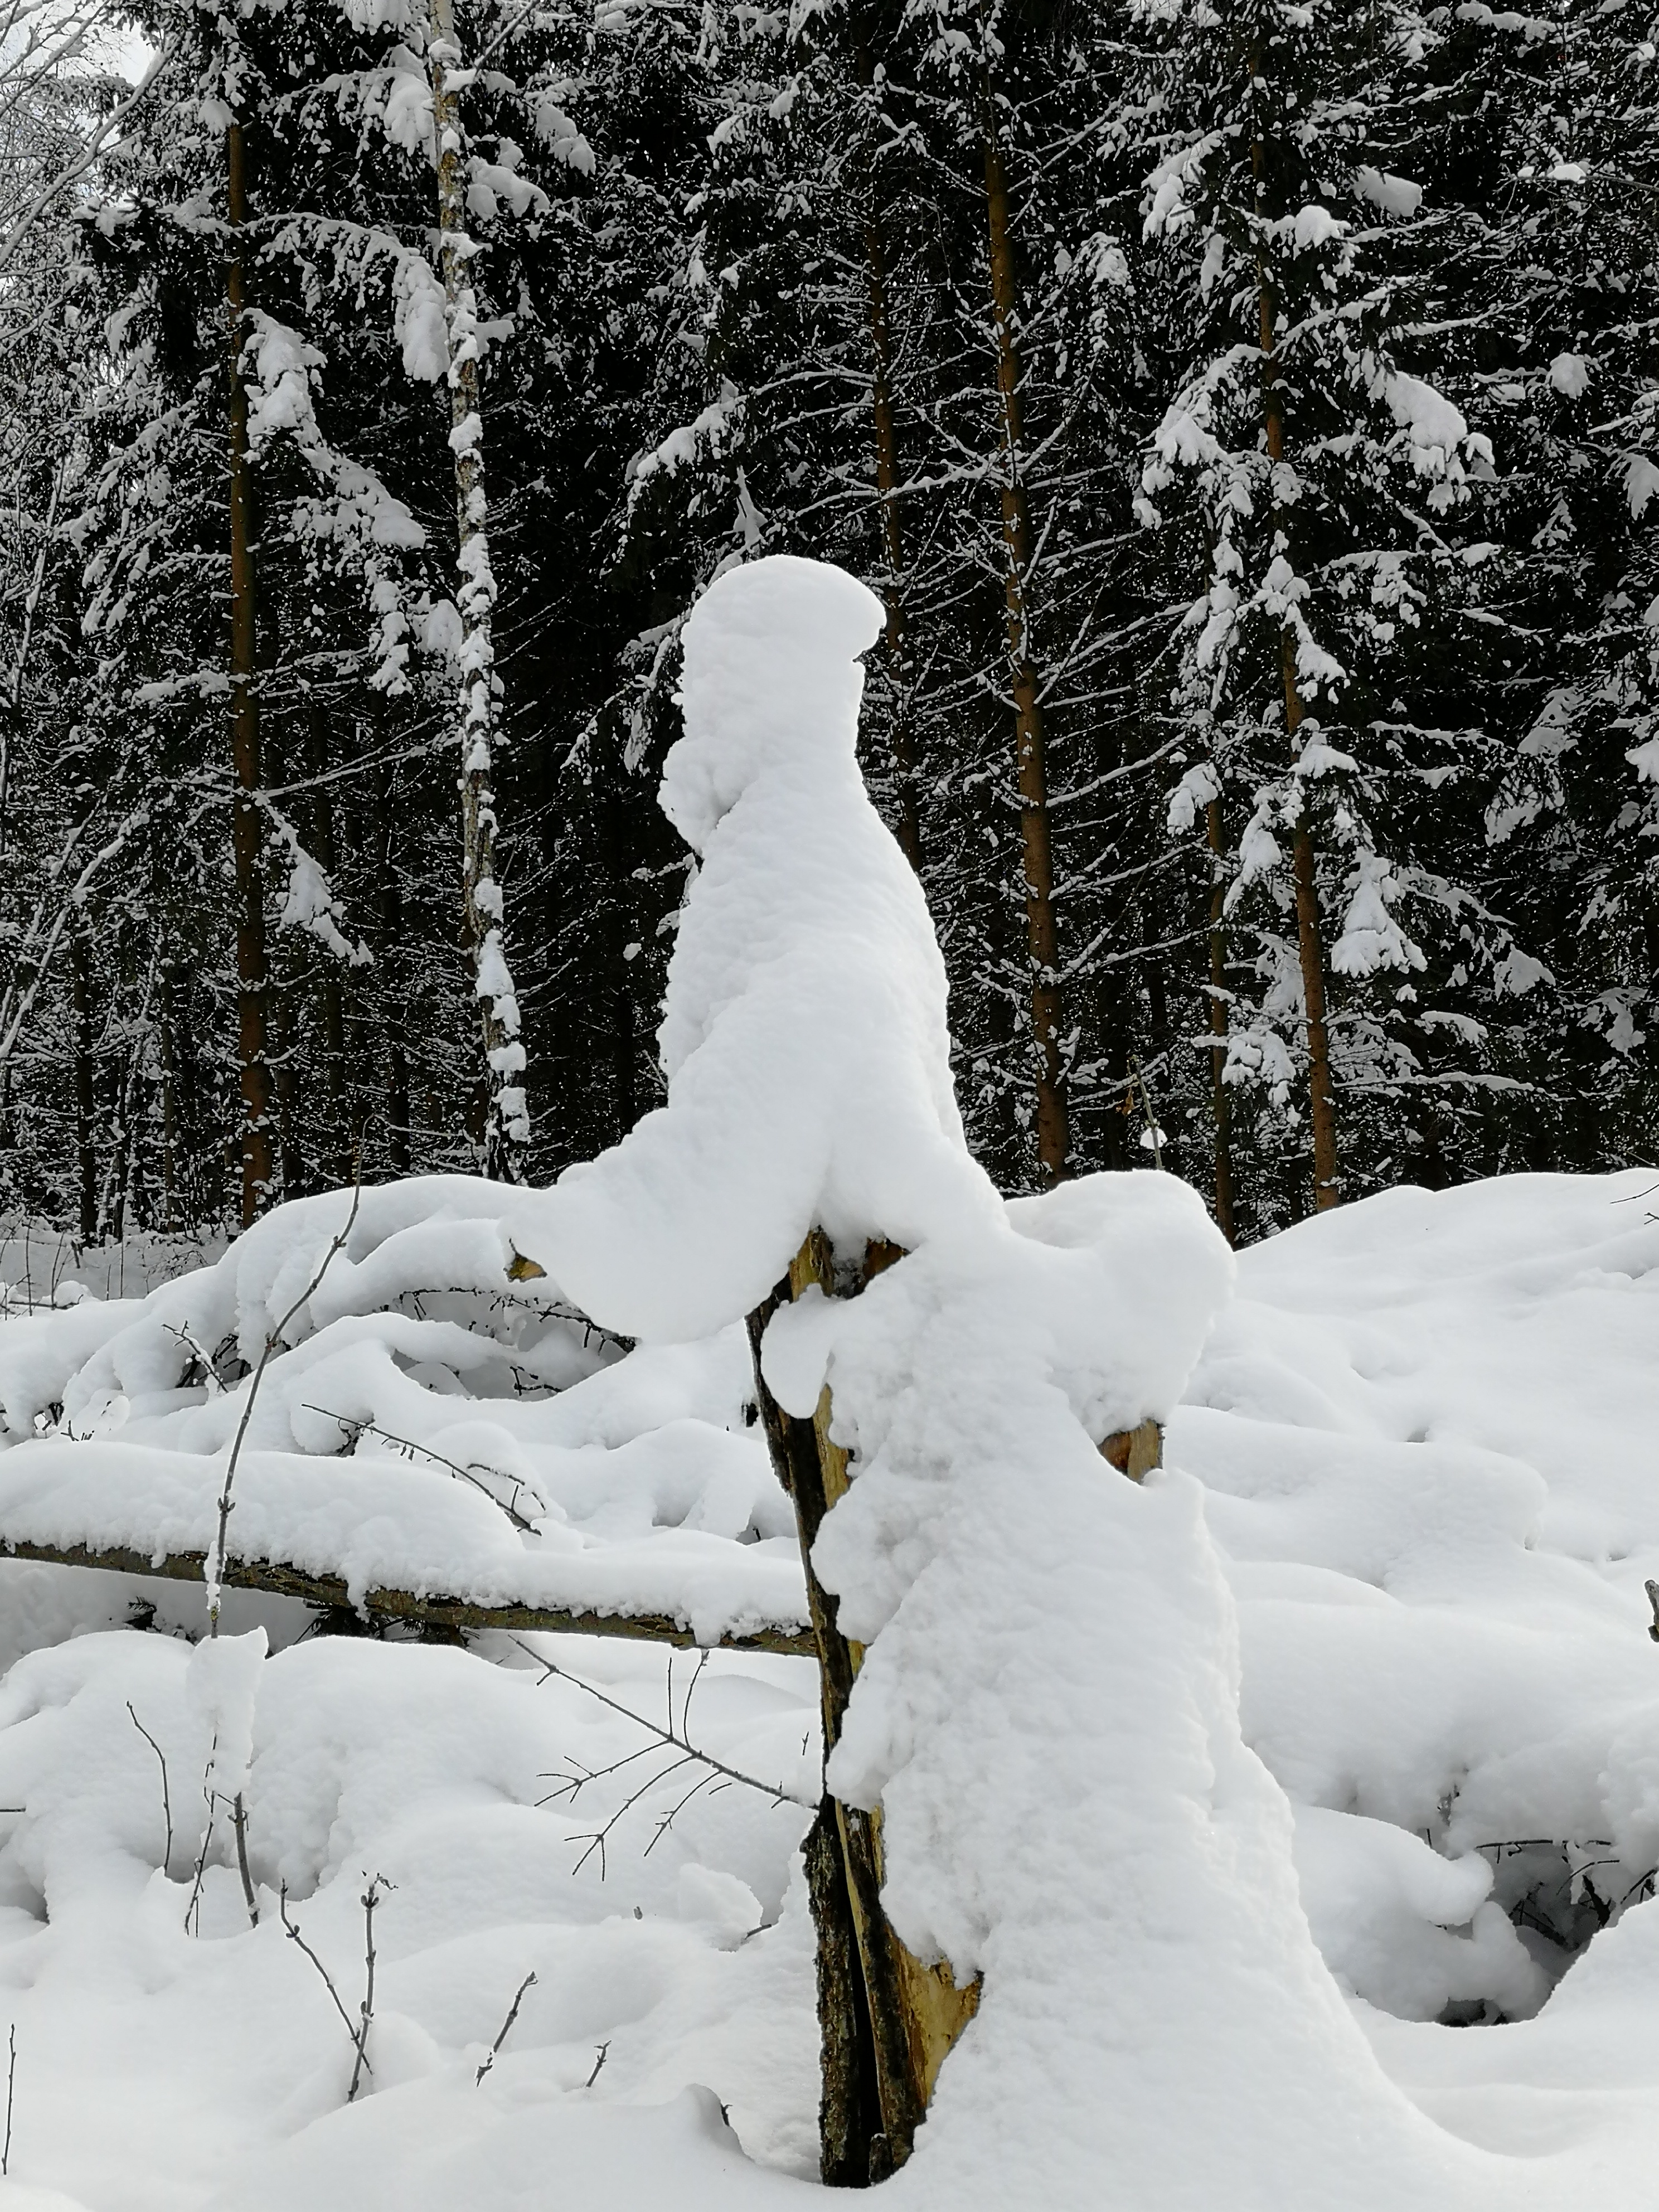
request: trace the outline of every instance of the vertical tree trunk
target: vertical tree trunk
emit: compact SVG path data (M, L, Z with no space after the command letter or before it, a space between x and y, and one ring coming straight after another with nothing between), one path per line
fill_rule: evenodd
M1293 872L1308 1055L1316 1209L1326 1210L1340 1203L1337 1139L1326 1006L1326 967L1317 890L1316 845L1305 805L1293 832ZM1262 360L1265 433L1267 456L1276 465L1285 456L1284 387L1277 346L1277 300L1258 246L1257 260L1260 349ZM1287 733L1293 747L1306 711L1297 682L1294 635L1287 624L1280 634L1280 660ZM1259 136L1252 143L1257 221L1265 219L1267 149ZM1260 76L1261 64L1258 48L1250 61L1254 76Z
M325 1086L330 1106L330 1125L323 1163L333 1182L343 1186L353 1180L352 1148L353 1123L345 1038L344 988L338 962L331 954L322 962L319 986L319 1013L324 1051ZM323 708L313 703L310 718L309 772L313 782L310 840L319 865L331 882L337 865L331 786L325 780L329 762L327 720Z
M250 1226L269 1194L273 1178L271 1086L267 1042L267 978L262 836L255 796L261 781L259 707L256 678L256 607L246 392L242 371L244 276L238 233L247 219L242 126L234 120L227 130L228 252L226 272L229 344L230 720L235 787L233 799L233 854L237 911L238 1054L240 1098L240 1224Z
M171 964L164 962L160 978L159 1035L161 1085L161 1121L162 1229L169 1233L179 1227L179 1146L177 1048L173 1014L175 987Z
M403 910L394 830L396 797L392 775L386 772L379 810L380 882L380 967L386 1053L386 1111L389 1163L394 1174L405 1175L410 1171L412 1156L409 1070L404 1040L410 1012L404 988Z
M1031 645L1028 590L1032 537L1024 469L1021 373L1017 328L1017 275L1007 181L994 94L988 78L985 92L984 160L993 335L1002 432L1002 541L1008 665L1014 711L1016 775L1020 809L1022 868L1031 982L1031 1016L1036 1057L1036 1137L1043 1178L1052 1184L1067 1173L1070 1141L1067 1091L1062 1048L1062 1012L1041 684Z
M470 266L474 248L466 229L465 140L459 98L461 56L454 34L453 0L431 0L431 62L441 276L445 289L458 542L458 601L462 625L460 726L464 911L481 1018L489 1094L483 1165L493 1180L520 1182L529 1134L520 1012L505 951L503 900L493 865L497 819L494 802L495 684L493 611L496 593L489 551L479 375L481 345Z
M898 812L898 840L915 872L921 875L922 854L913 709L903 589L904 551L898 505L901 475L891 380L891 337L888 307L884 238L879 222L872 216L863 227L872 364L872 398L875 437L876 480L887 574L884 591L888 613L885 639L894 703L891 743Z
M1214 1201L1216 1223L1230 1245L1236 1243L1232 1158L1231 1150L1231 1097L1224 1079L1229 1029L1225 978L1226 961L1224 845L1220 800L1209 800L1206 811L1207 841L1212 858L1208 942L1210 987L1208 995L1210 1033L1216 1041L1211 1048L1214 1160Z
M891 741L900 844L917 876L921 874L922 856L904 597L904 548L898 503L902 478L893 392L893 354L888 289L885 234L879 210L871 199L860 226L866 266L866 316L871 343L872 413L877 491L886 575L884 588L887 613L885 641L894 703ZM858 39L855 64L867 98L874 92L874 58L866 38ZM873 170L873 147L866 143Z
M70 938L70 976L76 1143L79 1243L84 1247L95 1242L98 1222L98 1184L95 1152L94 1073L93 1053L90 965L83 932L77 926Z

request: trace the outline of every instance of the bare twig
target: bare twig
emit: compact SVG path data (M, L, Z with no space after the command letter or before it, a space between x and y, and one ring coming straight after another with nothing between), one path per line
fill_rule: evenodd
M286 1933L313 1966L322 1978L346 2030L355 2046L357 2039L357 2033L342 2001L331 1977L319 1956L306 1942L297 1924L290 1917L288 1908L286 1886L284 1882L279 1892L279 1913Z
M1645 1589L1655 1616L1648 1632L1653 1640L1659 1643L1659 1581L1650 1580L1645 1583Z
M523 1997L530 1988L536 1984L538 1978L533 1971L526 1975L518 1989L501 2028L484 2060L476 2071L475 2084L480 2084L492 2068L495 2058L517 2017Z
M187 1904L184 1923L186 1933L199 1933L199 1912L206 1866L213 1838L218 1796L211 1788L211 1779L218 1739L216 1730L210 1751L203 1786L208 1809L207 1825L194 1869L191 1891Z
M9 2163L12 2136L16 2049L15 2023L12 2022L9 2035L9 2061L5 2124L3 2148L0 2148L0 2178L9 2174Z
M512 1484L514 1499L526 1487L523 1481L477 1462L472 1468L465 1467L430 1447L398 1435L370 1419L353 1417L307 1403L302 1408L335 1421L353 1437L365 1434L375 1435L410 1452L421 1453L450 1471L458 1479L472 1486L503 1512L515 1528L523 1533L534 1534L534 1524L517 1511L515 1505L501 1498L479 1479L478 1468Z
M331 1262L347 1242L359 1211L362 1194L362 1141L355 1148L355 1177L351 1205L344 1225L331 1243L313 1279L267 1336L250 1384L228 1458L219 1501L215 1548L207 1564L210 1638L217 1637L230 1512L234 1510L233 1486L240 1454L264 1371L289 1322L318 1290Z
M361 2025L357 2038L357 2056L348 2094L348 2103L355 2100L364 2069L371 2071L367 2057L368 2037L373 2017L375 1967L373 1927L374 1914L381 1887L392 1887L379 1874L372 1878L362 1900L365 1912L366 1978L365 1992L361 2008Z
M156 1754L161 1771L166 1834L162 1867L165 1875L169 1871L173 1839L169 1787L167 1764L160 1746L138 1718L131 1702L128 1701L127 1709L136 1728Z
M234 1801L232 1818L235 1838L238 1868L251 1925L257 1928L259 1923L259 1911L247 1856L246 1834L247 1820L243 1793L239 1790Z
M598 1770L589 1769L572 1756L562 1770L550 1770L538 1778L556 1780L556 1788L535 1802L542 1806L563 1799L573 1805L587 1785L606 1779L641 1759L665 1750L676 1754L635 1788L598 1830L570 1839L586 1844L573 1871L579 1872L597 1851L605 1879L607 1840L623 1818L645 1797L686 1765L699 1765L708 1770L668 1813L659 1817L647 1856L693 1799L705 1790L718 1790L736 1784L755 1790L780 1805L787 1802L809 1809L815 1802L780 1784L769 1784L729 1765L690 1742L684 1730L691 1698L708 1657L702 1654L677 1727L674 1723L671 1658L668 1726L664 1727L643 1717L594 1685L536 1654L519 1638L513 1639L544 1671L542 1680L556 1675L582 1690L616 1713L647 1731L653 1741Z
M610 2045L609 2039L599 2045L595 2063L584 2086L591 2090L605 2062Z
M188 1328L163 1322L164 1331L175 1336L201 1364L204 1370L204 1386L209 1399L219 1395L222 1387L211 1356L203 1348Z

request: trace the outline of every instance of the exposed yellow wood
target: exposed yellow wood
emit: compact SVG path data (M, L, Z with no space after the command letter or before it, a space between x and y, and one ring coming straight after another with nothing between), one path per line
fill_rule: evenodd
M1149 1419L1131 1430L1118 1431L1108 1436L1100 1445L1101 1455L1115 1468L1137 1482L1142 1480L1147 1472L1162 1465L1163 1431L1157 1420Z
M866 1814L837 1801L835 1811L848 1873L848 1887L872 2012L887 1988L899 2007L897 2027L907 2060L906 2082L890 2084L883 2100L893 2163L901 2165L908 2154L915 2122L927 2109L945 2059L980 2004L981 1982L959 1989L947 1964L923 1962L902 1942L868 1893L878 1890L885 1874L880 1808ZM825 1510L850 1486L850 1455L831 1435L833 1405L827 1384L814 1412L812 1429ZM791 1297L799 1299L811 1285L834 1297L838 1288L835 1255L821 1229L807 1237L790 1268ZM843 1270L846 1289L856 1291L903 1256L902 1249L883 1240L866 1247L854 1267ZM854 1676L863 1662L864 1647L826 1622L827 1634L839 1640ZM839 1733L841 1716L826 1699L826 1741L832 1746ZM826 1681L842 1671L827 1648L824 1656ZM860 1881L859 1861L866 1854L872 1880ZM878 2069L881 2071L883 2039L878 2024Z

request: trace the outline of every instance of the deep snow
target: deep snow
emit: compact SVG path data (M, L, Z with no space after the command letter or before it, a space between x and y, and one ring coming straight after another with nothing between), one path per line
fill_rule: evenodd
M1640 1888L1659 1848L1659 1668L1643 1579L1659 1575L1654 1177L1640 1174L1395 1193L1309 1224L1250 1253L1169 1435L1170 1472L1143 1492L1094 1468L1103 1545L1049 1587L1091 1591L1071 1674L1030 1685L1028 1729L972 1757L951 1819L983 1842L1030 1788L1049 1816L1004 1840L1033 1911L983 1951L993 2002L947 2069L921 2150L895 2188L989 2204L1038 2185L1055 2203L1194 2206L1220 2183L1244 2203L1397 2205L1430 2188L1449 2203L1644 2203L1659 2124L1659 1925ZM285 1644L261 1669L248 1802L266 1917L250 1931L230 1865L210 1869L200 1938L183 1933L203 1771L185 1642L158 1633L88 1632L106 1582L72 1570L2 1568L9 1634L36 1646L0 1688L0 1804L25 1806L0 1850L0 2015L18 2026L13 2179L99 2212L154 2207L537 2203L558 2175L617 2202L780 2205L811 2185L816 2092L809 1931L793 1866L804 1809L741 1787L701 1795L647 1854L656 1820L697 1772L669 1777L574 1870L626 1778L538 1807L576 1762L600 1768L648 1737L500 1638L471 1652L336 1639ZM730 1765L810 1798L817 1756L809 1663L717 1655L693 1697L690 1736ZM354 2009L361 1992L363 1885L386 1875L373 2094L344 2110L351 2047L324 1987L276 1922L276 1881ZM525 1644L662 1720L665 1655L648 1647L547 1638ZM1019 1668L1028 1616L988 1589L979 1624L987 1673ZM1574 1954L1510 1923L1522 1884L1559 1933L1582 1936L1597 1917L1573 1868L1615 1914ZM1060 2140L1023 2122L1053 2069L1075 2121ZM484 2085L472 2078L525 1972L538 1976ZM167 1756L174 1848L165 1875L160 1769L127 1705ZM1438 2026L1434 2012L1485 1997L1507 2024ZM913 1930L951 1905L944 1895L895 1901ZM1074 1819L1093 1838L1082 1868L1060 1848ZM1103 1750L1115 1796L1085 1788ZM281 1645L295 1612L264 1601ZM696 1662L677 1656L676 1711Z

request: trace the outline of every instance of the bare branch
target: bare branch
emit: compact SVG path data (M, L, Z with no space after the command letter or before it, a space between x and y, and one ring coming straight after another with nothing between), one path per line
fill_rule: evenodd
M357 2054L346 2101L354 2101L365 2069L372 2073L367 2057L368 2039L373 2016L376 1954L374 1945L374 1915L380 1888L392 1887L379 1874L373 1877L362 1899L365 1913L366 1986L361 2009L361 2025L356 2039Z
M355 2049L358 2051L358 2065L354 2070L351 2094L355 2096L359 2072L367 2061L359 2045L359 2035L340 1997L333 1979L319 1957L307 1943L289 1913L285 1882L279 1892L279 1913L288 1937L296 1944L321 1977Z
M525 1977L514 1998L502 2024L484 2060L476 2071L475 2084L480 2084L492 2068L495 2058L515 2021L523 1998L528 1990L537 1983L538 1976L532 1971Z
M358 1213L362 1194L362 1142L356 1148L356 1172L351 1205L344 1225L331 1242L310 1282L267 1335L250 1384L227 1465L219 1502L216 1544L207 1575L210 1638L217 1637L230 1511L234 1510L233 1486L240 1454L264 1371L289 1322L318 1290L334 1258L346 1243Z
M157 1741L139 1720L131 1702L128 1700L126 1707L136 1728L155 1753L160 1765L166 1831L162 1869L164 1874L168 1873L173 1844L173 1831L167 1768L165 1758Z
M518 1512L514 1504L498 1498L479 1477L477 1468L512 1484L514 1498L526 1487L520 1480L477 1462L472 1469L459 1464L432 1448L396 1434L371 1419L352 1417L307 1403L302 1408L337 1422L350 1436L375 1435L410 1452L421 1454L447 1468L459 1480L471 1486L504 1513L514 1528L522 1533L534 1533L534 1524Z

